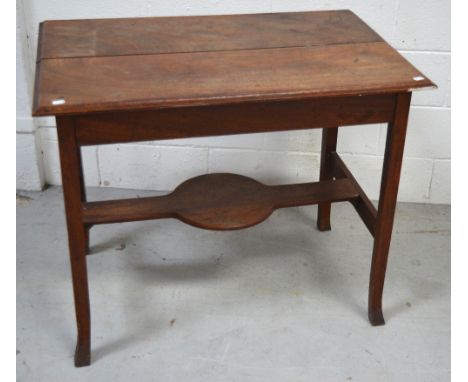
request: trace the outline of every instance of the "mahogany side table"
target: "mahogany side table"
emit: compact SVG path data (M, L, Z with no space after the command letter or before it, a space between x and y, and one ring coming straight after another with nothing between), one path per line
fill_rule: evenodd
M330 203L349 200L374 238L370 278L368 316L372 325L383 325L382 296L402 161L411 94L413 89L436 86L409 63L351 11L333 11L223 16L181 17L46 21L40 24L33 112L34 116L56 116L78 335L75 359L75 366L90 365L90 310L86 258L89 247L89 231L92 225L162 218L176 218L197 227L214 230L230 230L248 227L263 221L277 208L318 204L317 226L320 231L330 230ZM268 186L249 178L233 174L208 174L189 179L166 196L87 202L82 169L81 150L82 146L140 141L303 129L322 128L320 182ZM378 208L376 209L336 151L338 126L388 122L388 128Z

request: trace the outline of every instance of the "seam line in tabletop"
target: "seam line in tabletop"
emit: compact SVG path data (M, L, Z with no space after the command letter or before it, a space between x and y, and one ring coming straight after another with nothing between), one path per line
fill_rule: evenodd
M278 46L266 47L241 48L235 49L219 49L209 50L187 51L160 52L154 53L139 53L100 55L65 56L49 57L41 57L37 59L37 62L48 60L55 60L95 58L125 57L148 56L168 55L175 54L189 54L210 53L229 52L252 51L272 50L283 49L312 48L317 48L333 46L348 45L379 44L384 43L384 41L374 40L376 41L355 42L337 43L333 43L322 45L317 44L303 45ZM388 43L387 45L391 47Z

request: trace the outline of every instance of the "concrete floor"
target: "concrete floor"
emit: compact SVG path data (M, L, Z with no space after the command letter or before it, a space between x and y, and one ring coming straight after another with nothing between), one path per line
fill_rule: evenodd
M366 316L368 278L372 246L371 237L350 205L344 203L333 205L331 232L320 233L315 228L316 206L278 210L263 223L249 229L231 232L214 232L197 229L172 219L144 222L97 226L91 230L92 254L88 258L92 314L92 366L74 369L75 324L61 189L54 187L40 193L25 193L17 201L17 381L113 381L450 381L450 210L448 206L403 204L398 207L384 296L385 327L371 327ZM88 192L93 199L136 195L126 190L92 189Z

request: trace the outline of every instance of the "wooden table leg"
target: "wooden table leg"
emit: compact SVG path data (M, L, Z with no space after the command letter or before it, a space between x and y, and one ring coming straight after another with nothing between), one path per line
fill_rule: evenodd
M88 238L87 228L82 220L82 204L85 197L80 148L77 143L74 123L71 117L57 117L57 125L61 165L62 179L66 216L68 233L69 249L75 305L78 335L75 356L75 366L86 366L90 364L90 313L86 258Z
M78 172L79 172L80 193L80 197L82 202L87 202L84 176L82 166L81 150L79 146L78 146L76 151L79 157L77 161L77 165L79 166ZM86 254L89 254L90 250L90 241L89 237L90 233L91 225L86 224L85 226L84 224L85 232L85 240ZM62 176L63 178L63 173Z
M85 253L88 254L90 253L90 231L91 227L90 225L86 225L84 226L85 230Z
M394 119L388 126L384 160L376 225L370 277L368 314L371 325L383 325L385 323L382 311L382 296L386 269L392 231L403 155L409 109L411 97L411 93L402 93L397 95Z
M330 153L336 152L338 129L338 127L334 128L323 128L322 131L321 159L320 166L320 181L333 179L333 159ZM330 221L331 202L318 204L317 227L320 231L326 231L331 229Z

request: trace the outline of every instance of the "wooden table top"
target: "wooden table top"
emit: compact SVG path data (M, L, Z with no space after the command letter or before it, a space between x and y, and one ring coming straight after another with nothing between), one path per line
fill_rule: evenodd
M172 107L237 103L242 102L401 92L435 85L415 68L351 11L334 11L240 15L45 21L40 25L33 110L33 115L64 115L111 111L154 109Z

